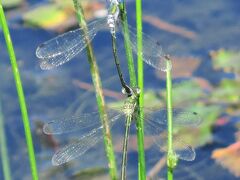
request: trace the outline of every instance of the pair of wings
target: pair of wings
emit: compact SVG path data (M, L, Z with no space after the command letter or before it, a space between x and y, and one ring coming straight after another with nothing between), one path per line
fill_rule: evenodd
M75 29L77 30L67 32L54 38L39 45L36 51L36 55L40 60L40 68L47 70L62 65L70 60L78 54L84 49L86 48L87 44L86 42L91 42L96 35L98 31L108 28L106 17L102 19L98 19L88 24L88 32L84 32L83 28ZM169 68L172 68L167 66L163 51L159 44L157 43L150 37L146 34L143 33L143 45L142 54L144 62L159 70L165 71ZM137 42L136 29L129 26L130 43L131 43L134 52L136 55L138 51L137 46ZM85 40L87 36L87 41Z
M43 129L46 134L61 134L76 131L83 131L88 130L84 135L75 142L67 145L55 153L52 159L53 165L59 165L67 162L76 158L77 157L82 155L96 144L102 139L102 127L99 116L98 112L93 112L95 113L84 114L67 118L63 118L49 122L45 124ZM145 124L144 126L145 136L153 136L155 144L161 149L159 150L166 152L167 150L167 138L166 134L167 124L167 109L162 109L155 111L148 109L144 108L145 117L144 118ZM201 122L201 117L197 113L193 112L187 112L181 109L173 109L173 120L174 126L198 126ZM191 161L195 159L195 153L194 149L190 146L186 144L176 137L174 137L173 142L173 146L176 154L179 158L187 161ZM108 110L106 116L111 127L118 121L124 121L126 117L124 113L120 109L119 111L113 110Z

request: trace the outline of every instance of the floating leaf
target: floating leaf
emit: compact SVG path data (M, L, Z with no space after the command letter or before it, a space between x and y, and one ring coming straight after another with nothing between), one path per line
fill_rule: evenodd
M186 77L191 77L193 73L198 67L200 63L200 60L198 58L190 57L171 57L172 62L173 66L172 76L173 78ZM158 77L162 79L166 78L165 77L165 73L161 71L156 71Z
M53 30L60 32L64 32L68 28L77 24L75 12L72 2L67 0L63 1L55 0L55 2L51 4L39 6L36 8L28 12L23 15L23 19L25 23L26 24L30 26L40 27L43 28ZM98 10L102 10L104 7L104 5L100 3L96 2L90 2L84 1L83 5L82 6L84 10L85 18L88 20L94 18L94 12Z
M214 69L222 69L226 72L229 72L240 73L240 62L239 64L240 58L240 51L235 51L229 50L221 49L217 51L214 51L210 52L210 54L213 64Z
M2 4L4 8L13 8L18 6L22 4L23 2L23 0L2 0Z
M189 80L191 81L186 81L179 83L177 83L173 84L172 89L172 98L174 105L174 106L179 107L189 104L194 104L194 102L198 102L199 99L206 97L206 95L204 91L200 86L195 80ZM162 91L160 95L164 97L164 102L166 102L166 91Z
M239 167L240 161L240 141L237 142L225 148L222 148L214 150L212 154L212 158L216 160L220 165L226 168L237 177L240 177L240 165Z
M238 81L234 80L233 80L226 79L222 80L219 86L213 90L211 95L209 99L210 102L215 103L227 105L227 107L226 112L231 115L239 115L240 111L239 110L240 105L239 102L240 98L240 94L239 87L240 89L240 84Z
M196 112L200 115L202 119L202 123L197 127L190 127L176 128L174 129L175 135L176 135L193 146L195 147L202 146L211 141L212 141L212 126L214 125L218 118L221 114L223 110L224 109L220 106L214 105L210 105L206 106L205 104L198 104L190 107L186 107L186 110Z
M48 29L53 29L59 26L68 20L70 14L68 13L70 12L65 11L55 4L50 4L52 5L48 5L40 6L24 14L23 18L26 24L28 25L40 27Z

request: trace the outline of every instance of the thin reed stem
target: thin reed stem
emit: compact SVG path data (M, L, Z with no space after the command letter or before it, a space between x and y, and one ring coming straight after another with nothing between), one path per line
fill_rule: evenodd
M33 180L38 180L38 176L37 165L35 157L34 149L31 132L30 126L27 109L23 90L19 71L14 50L12 43L11 38L6 20L4 12L2 5L0 0L0 19L5 39L11 63L13 74L14 77L19 100L22 117L24 128L27 144L28 154L30 162L32 177Z
M3 171L3 176L5 180L9 180L13 179L11 177L11 172L10 168L8 152L6 140L4 124L4 120L2 112L1 99L0 100L0 149Z
M177 160L173 150L173 124L172 99L172 85L171 68L171 61L169 57L166 57L167 62L166 81L167 100L167 112L168 130L168 146L167 163L168 167L167 174L168 180L173 180L173 170L176 165Z
M125 132L123 144L123 153L122 158L121 173L121 180L126 180L127 178L126 174L127 172L126 173L127 165L127 161L128 145L129 134L132 118L132 116L128 116L126 117L125 128L126 126Z
M104 137L105 149L107 155L109 168L110 177L114 180L117 179L117 171L114 152L109 124L108 123L108 119L107 114L105 108L105 104L100 77L98 68L93 51L93 49L87 35L88 28L86 22L84 18L83 10L78 0L73 0L75 10L76 10L78 22L79 22L79 26L83 28L84 34L85 32L86 42L88 43L87 48L88 61L90 65L90 69L94 86L95 88L96 97L101 120L103 125L103 133Z
M144 82L143 65L143 61L142 52L143 48L142 39L142 1L140 0L136 0L136 18L137 34L137 38L138 56L137 54L138 60L138 86L140 89L139 103L139 107L144 107ZM137 174L139 174L138 178L141 180L145 180L146 178L145 160L144 141L144 115L143 108L140 108L139 113L139 117L137 121L137 130L138 150L138 162L139 168L138 166L139 173Z
M123 29L124 41L125 48L127 61L128 61L128 67L130 79L130 83L131 87L136 87L137 85L136 75L134 65L132 50L130 42L130 39L128 27L127 14L125 0L124 0L119 4L121 20Z

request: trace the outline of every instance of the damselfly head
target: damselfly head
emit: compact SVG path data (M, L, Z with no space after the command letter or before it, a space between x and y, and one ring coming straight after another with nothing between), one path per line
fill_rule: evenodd
M124 95L128 94L126 92L126 90L123 86L122 90L121 90Z
M132 88L131 88L127 85L125 85L122 89L122 93L125 95L127 95L127 97L131 97L133 94L134 93Z

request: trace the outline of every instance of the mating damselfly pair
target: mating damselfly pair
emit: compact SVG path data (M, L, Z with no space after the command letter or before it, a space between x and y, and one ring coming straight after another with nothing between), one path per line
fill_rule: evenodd
M165 109L153 110L138 106L139 89L137 88L129 87L130 92L126 92L128 96L122 108L108 109L105 115L111 127L112 125L120 120L126 120L126 131L124 143L127 147L128 134L131 123L141 118L138 114L140 110L144 111L145 133L154 136L155 144L159 145L159 150L167 151L165 132L167 128L167 115L170 110L173 115L173 121L176 126L197 126L202 120L196 112L187 112L181 109ZM116 33L119 10L117 0L112 0L110 5L108 18L103 19L99 19L88 24L86 28L80 28L76 30L68 32L44 43L39 46L36 52L37 57L40 59L40 65L42 69L51 69L60 65L61 65L70 60L84 49L95 37L98 31L108 28L115 39L115 33ZM82 155L102 139L102 131L103 127L100 123L100 118L97 112L83 115L55 120L44 125L44 132L48 134L60 134L69 132L88 127L92 129L81 137L75 142L66 146L55 153L52 160L54 165L60 165ZM143 57L143 61L157 69L164 71L170 70L171 66L167 65L167 59L158 43L154 42L148 35L143 34L143 49L141 53ZM195 153L194 149L177 138L174 138L173 143L174 154L177 158L189 161L195 160ZM130 43L134 52L138 55L136 36L136 29L129 27ZM126 149L124 145L123 153L123 162L122 167L126 168Z

